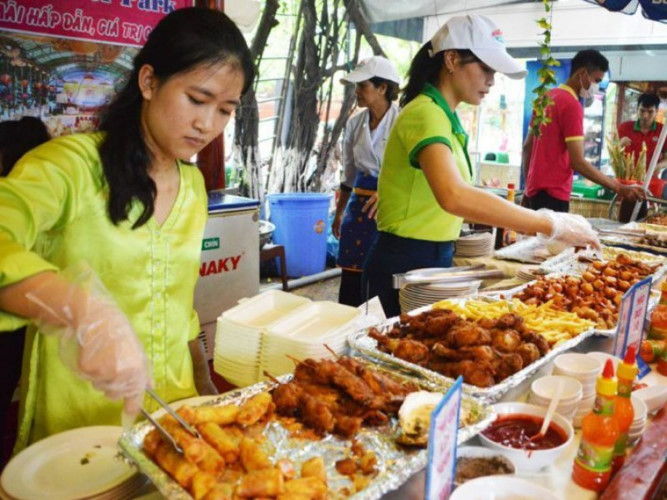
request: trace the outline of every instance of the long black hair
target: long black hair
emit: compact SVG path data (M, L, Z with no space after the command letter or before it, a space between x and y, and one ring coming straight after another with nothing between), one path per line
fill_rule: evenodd
M25 153L50 139L50 135L46 126L40 118L29 116L25 116L17 121L2 122L0 132L0 152L2 156L2 163L0 166L0 176L7 176L14 166Z
M431 58L430 51L433 49L430 41L422 46L412 60L408 75L408 82L404 88L399 103L401 109L421 93L426 83L429 83L435 86L439 83L440 72L444 64L444 59L442 51L435 54ZM458 52L461 64L467 64L481 61L470 50L464 49L452 49Z
M161 85L172 76L191 70L200 65L233 64L244 72L244 94L254 79L255 72L252 57L242 34L229 17L219 11L203 8L182 8L174 11L162 19L151 32L146 43L134 59L132 71L124 87L103 113L99 129L106 133L99 149L106 181L109 187L108 209L110 218L115 225L127 219L133 200L137 199L143 206L143 212L132 227L136 228L146 223L153 214L156 187L148 172L152 159L143 136L140 117L143 99L138 83L141 66L149 64Z

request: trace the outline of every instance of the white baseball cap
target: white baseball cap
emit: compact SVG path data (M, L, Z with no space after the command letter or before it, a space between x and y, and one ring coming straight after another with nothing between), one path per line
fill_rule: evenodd
M435 33L431 39L432 49L430 53L431 57L442 51L452 49L466 49L470 51L489 67L514 79L526 78L527 72L518 61L508 54L504 41L502 32L488 17L476 14L453 17Z
M393 64L387 59L381 56L373 56L359 62L354 70L345 75L340 81L343 83L356 83L368 80L374 77L378 77L400 84L400 78Z

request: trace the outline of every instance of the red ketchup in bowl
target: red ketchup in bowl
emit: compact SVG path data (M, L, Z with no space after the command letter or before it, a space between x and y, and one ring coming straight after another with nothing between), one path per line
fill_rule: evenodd
M532 450L538 450L554 448L563 444L567 441L567 433L552 422L543 438L531 441L530 437L539 433L544 418L530 415L515 414L510 415L499 416L482 434L491 440L501 445L517 449Z

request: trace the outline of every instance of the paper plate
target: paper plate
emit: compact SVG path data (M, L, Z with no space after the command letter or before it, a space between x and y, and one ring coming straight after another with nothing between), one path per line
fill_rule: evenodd
M46 438L30 446L14 457L5 468L0 479L3 488L10 496L20 500L74 500L101 494L116 487L136 474L135 469L117 457L119 451L116 444L122 433L122 426L93 426L70 430Z

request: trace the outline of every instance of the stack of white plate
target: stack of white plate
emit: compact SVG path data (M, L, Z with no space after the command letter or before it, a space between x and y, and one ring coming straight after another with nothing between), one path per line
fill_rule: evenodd
M260 364L260 356L263 336L268 326L295 310L310 303L309 299L277 290L271 290L244 301L237 306L226 311L218 318L215 342L214 359L214 369L230 383L240 387L251 385L260 380L261 369Z
M264 372L273 377L293 372L297 362L309 358L317 359L330 358L344 354L347 336L354 331L355 320L360 316L360 311L355 308L328 301L320 301L310 303L277 321L269 326L263 340L260 357L260 380L268 378Z
M521 280L527 282L535 280L539 275L535 272L539 269L539 265L525 265L518 268L515 274L516 278Z
M123 428L112 426L94 426L75 429L56 434L35 443L13 457L2 473L1 482L4 494L0 497L23 499L33 498L115 500L136 497L137 492L146 484L146 477L138 474L134 468L118 457L119 450L116 444L122 433Z
M409 284L399 290L399 301L402 312L408 312L421 307L426 306L445 299L473 294L478 290L481 284L481 280L466 282L444 283L418 284Z
M582 395L573 418L573 426L577 428L581 426L581 421L592 409L594 405L596 394L596 382L602 366L602 363L596 358L580 353L567 353L557 356L554 360L554 364L553 375L562 375L576 379L582 384Z
M495 239L494 234L490 232L483 232L481 233L475 233L465 236L460 237L456 242L456 250L455 255L461 257L480 257L492 255L494 249Z
M628 433L628 444L633 445L638 442L646 427L648 411L647 407L643 400L632 394L631 399L634 411L634 418Z

